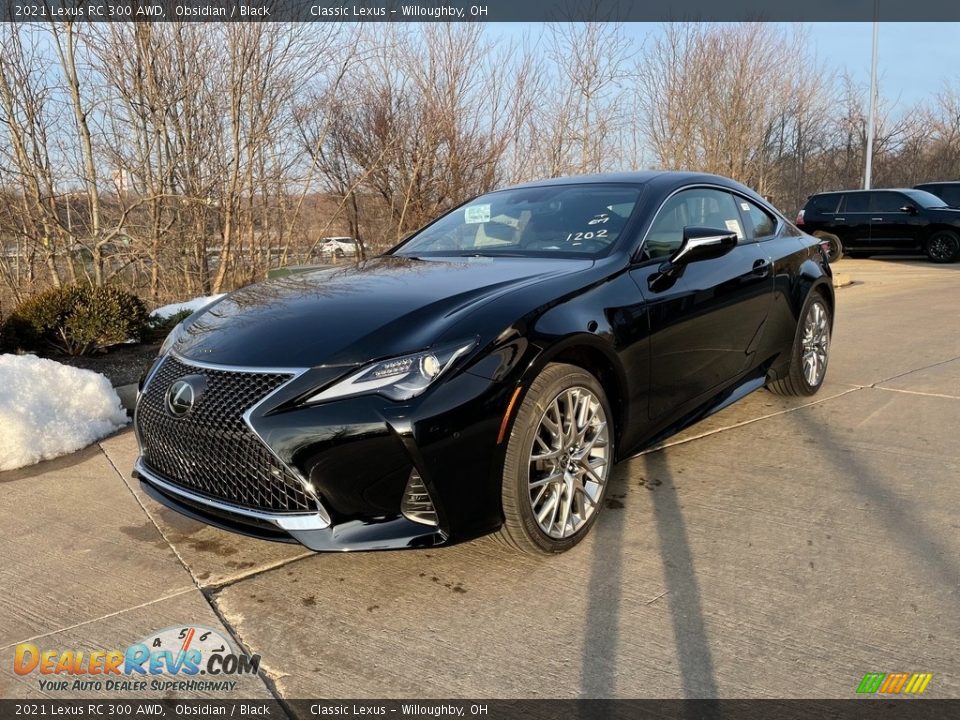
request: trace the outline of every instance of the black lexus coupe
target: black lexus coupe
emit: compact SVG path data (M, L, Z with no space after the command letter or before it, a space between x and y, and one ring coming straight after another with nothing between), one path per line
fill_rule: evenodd
M294 275L243 288L188 318L172 332L143 382L134 419L141 451L134 473L152 497L185 514L220 527L268 539L297 541L314 550L376 549L435 546L496 531L504 541L528 552L565 551L584 537L601 512L614 463L764 386L780 394L813 395L825 380L834 306L830 270L818 241L800 231L752 190L730 180L705 174L650 172L555 179L521 185L481 196L444 215L381 257L345 267Z

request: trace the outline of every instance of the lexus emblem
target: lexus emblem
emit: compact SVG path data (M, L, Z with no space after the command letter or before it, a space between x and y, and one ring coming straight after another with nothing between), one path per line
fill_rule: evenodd
M179 379L171 384L166 393L166 409L174 417L181 418L188 414L193 408L202 393L206 388L206 379L202 376L190 376Z

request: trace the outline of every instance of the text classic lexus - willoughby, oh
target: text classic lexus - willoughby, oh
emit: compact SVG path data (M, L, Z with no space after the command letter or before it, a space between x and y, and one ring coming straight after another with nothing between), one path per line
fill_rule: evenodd
M134 471L152 497L188 516L256 537L298 542L315 550L377 549L433 546L495 532L509 544L533 553L559 553L580 541L600 516L614 463L764 386L781 394L813 395L826 373L834 307L830 270L818 240L803 233L753 191L726 178L693 173L649 172L552 179L491 192L445 214L384 255L349 266L293 275L240 289L187 319L171 333L143 382L134 420L141 452Z

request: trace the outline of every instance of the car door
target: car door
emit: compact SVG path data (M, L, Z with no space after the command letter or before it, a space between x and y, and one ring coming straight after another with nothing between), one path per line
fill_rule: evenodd
M862 247L869 247L871 243L870 230L869 193L863 192L847 192L844 196L839 213L835 218L836 234L841 240L844 246L849 248Z
M649 416L654 420L686 410L741 374L748 366L750 352L758 342L773 296L770 262L758 243L748 240L733 196L727 191L711 187L695 187L678 191L666 201L651 224L642 244L638 261L631 270L631 275L645 299L649 317L651 366L650 375ZM684 228L700 226L735 232L741 242L721 258L691 263L678 276L665 283L659 267L681 246Z
M915 248L919 243L919 233L920 227L917 214L902 211L902 207L917 205L904 194L892 191L875 191L870 193L870 245L876 247L899 249Z
M838 210L842 198L841 194L826 193L814 196L808 201L806 215L802 224L807 232L823 231L835 234L842 239L846 230L845 224L841 223L838 229L837 224Z

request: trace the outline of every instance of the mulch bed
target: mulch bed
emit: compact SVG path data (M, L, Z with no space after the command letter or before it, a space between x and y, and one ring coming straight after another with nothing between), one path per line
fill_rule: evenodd
M64 364L95 371L106 376L115 387L138 382L142 375L152 364L158 353L160 343L144 343L113 346L100 353L88 356L73 357L67 356L57 356L50 358Z

